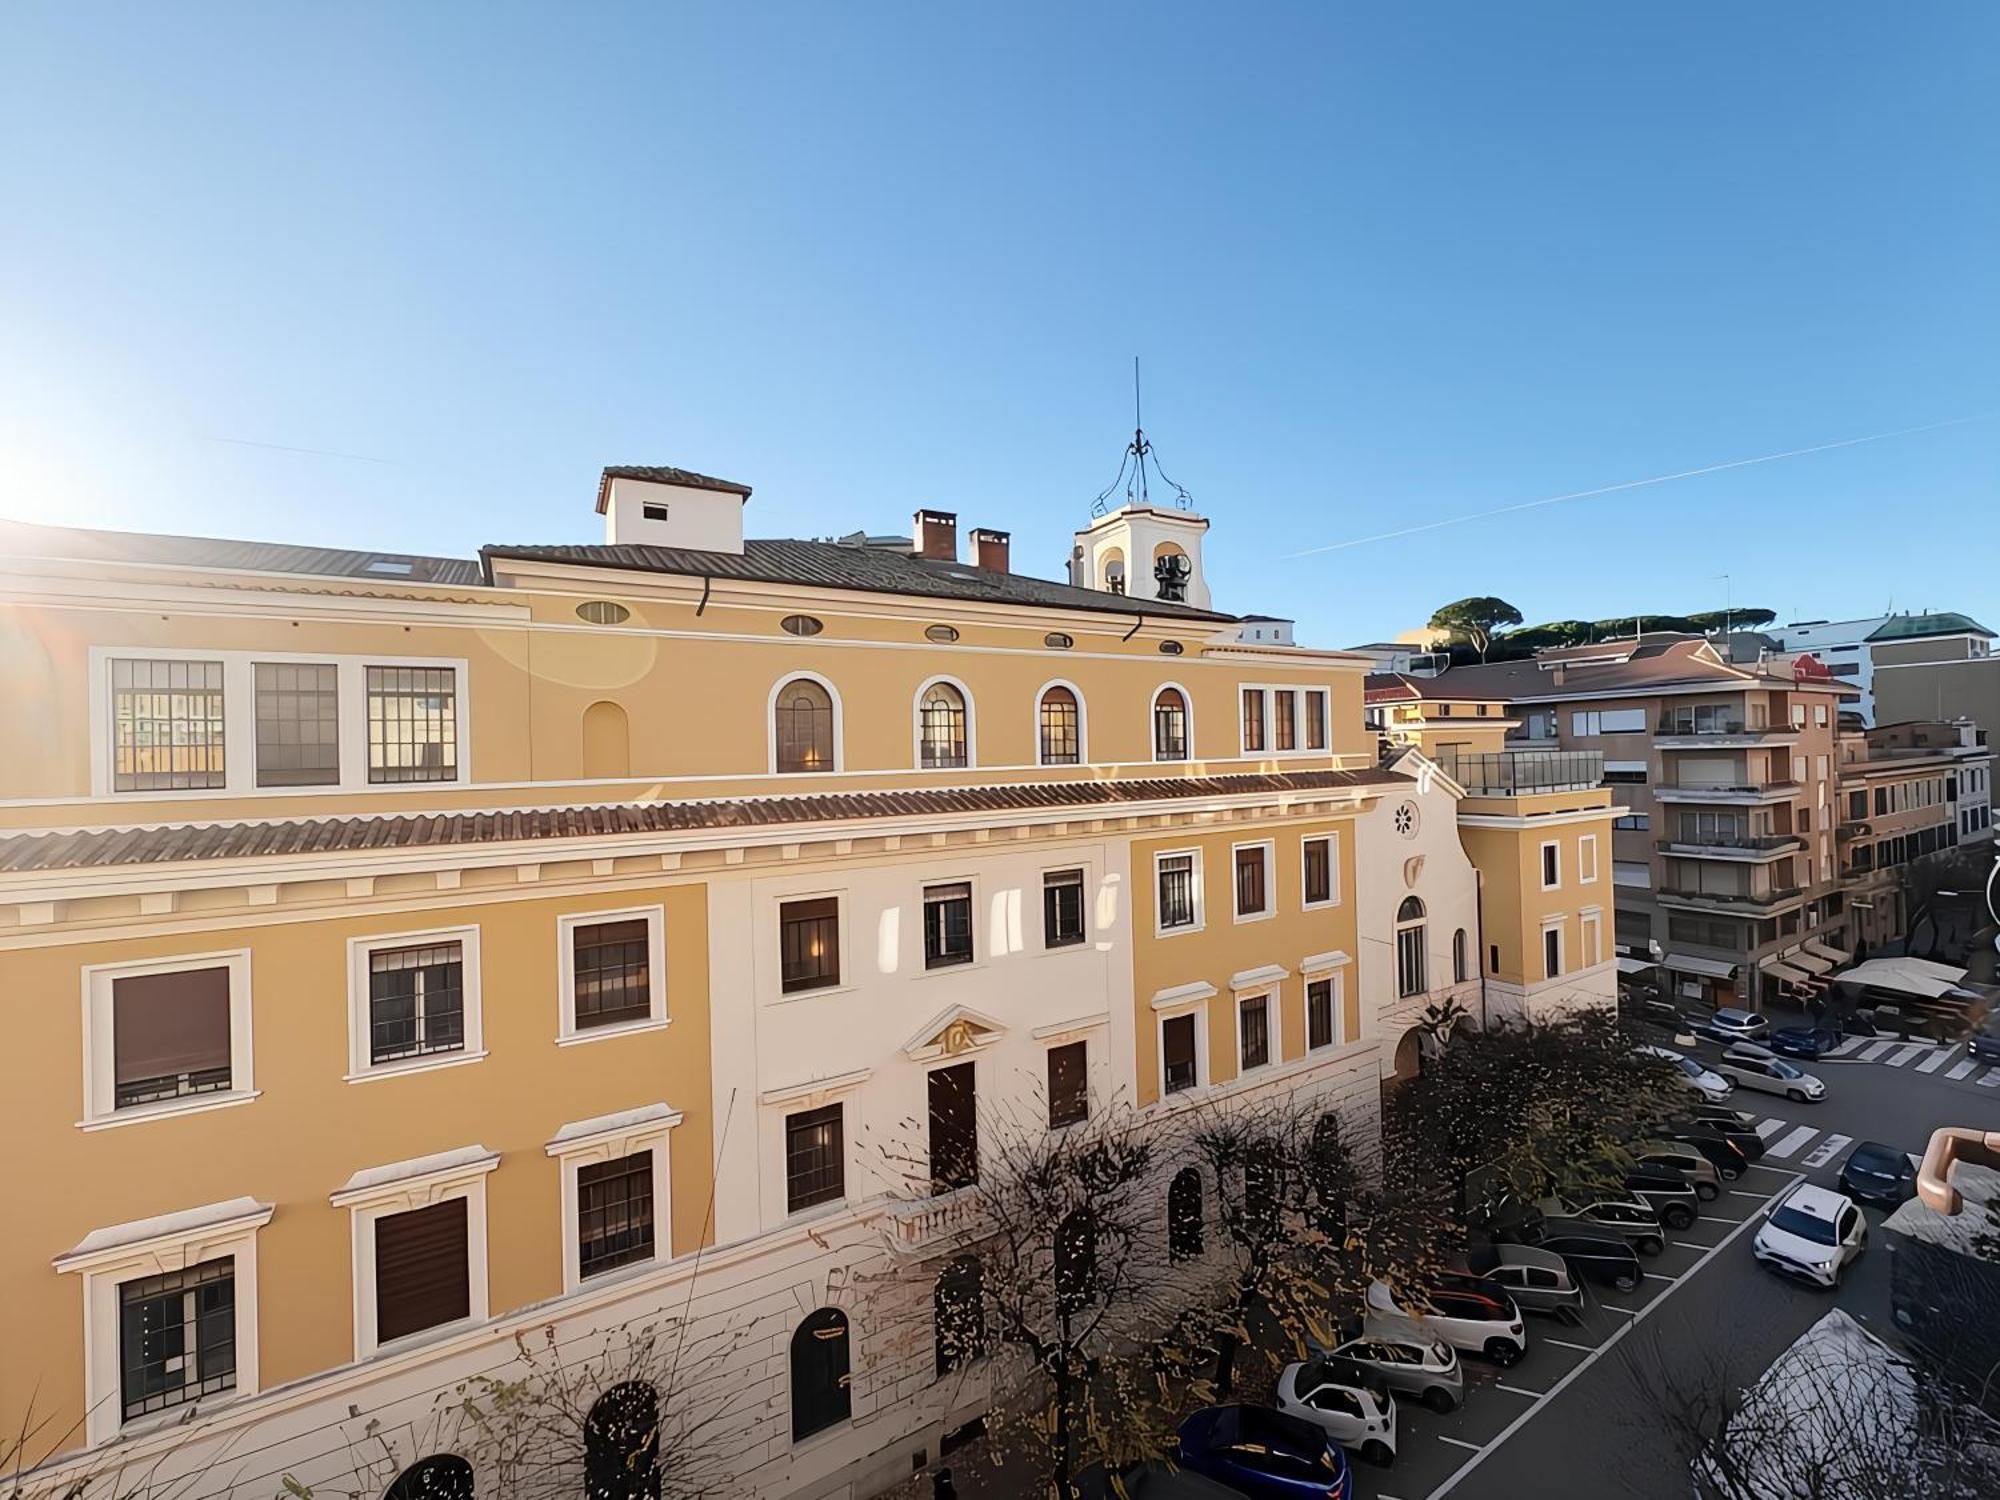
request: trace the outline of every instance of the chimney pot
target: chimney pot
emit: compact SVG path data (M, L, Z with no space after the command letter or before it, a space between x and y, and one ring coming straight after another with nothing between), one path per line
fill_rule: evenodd
M950 562L957 560L957 519L955 513L932 510L919 510L914 514L913 527L916 555L921 558Z
M971 534L975 555L975 564L981 569L1005 574L1010 571L1010 533L988 528L975 528Z

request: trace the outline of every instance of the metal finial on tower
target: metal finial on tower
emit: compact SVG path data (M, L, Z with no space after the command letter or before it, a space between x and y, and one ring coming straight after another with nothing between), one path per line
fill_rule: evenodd
M1165 474L1143 429L1140 368L1139 358L1135 355L1133 360L1135 428L1133 437L1126 447L1117 476L1093 501L1091 513L1094 519L1107 514L1109 498L1123 486L1125 503L1142 506L1150 504L1148 466L1156 477L1174 492L1174 502L1178 509L1193 510L1193 499L1187 491Z

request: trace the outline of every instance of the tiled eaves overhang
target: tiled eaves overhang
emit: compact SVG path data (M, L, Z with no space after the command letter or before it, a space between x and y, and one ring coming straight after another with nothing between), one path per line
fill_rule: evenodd
M14 835L0 838L0 880L16 876L333 856L502 849L553 859L587 857L605 846L663 836L825 831L869 835L909 822L979 823L1059 820L1062 814L1131 816L1194 802L1353 800L1409 780L1386 769L1296 771L1212 776L1032 783L961 788L619 804L521 810L203 824Z

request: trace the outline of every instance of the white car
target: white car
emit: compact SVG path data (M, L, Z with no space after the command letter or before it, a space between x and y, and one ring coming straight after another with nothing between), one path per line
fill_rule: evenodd
M1754 1237L1753 1248L1757 1260L1777 1272L1827 1288L1838 1288L1846 1267L1860 1256L1866 1245L1867 1221L1858 1206L1848 1196L1809 1184L1801 1184L1771 1209Z
M1438 1290L1420 1301L1401 1303L1387 1283L1377 1280L1369 1285L1364 1335L1420 1343L1441 1341L1462 1352L1478 1353L1502 1366L1511 1365L1526 1352L1527 1340L1518 1305L1503 1294L1498 1297L1456 1288Z
M1276 1391L1278 1409L1316 1424L1343 1447L1355 1452L1372 1465L1387 1465L1396 1454L1396 1414L1394 1401L1386 1394L1337 1380L1319 1359L1287 1365L1279 1376Z
M1739 1043L1724 1050L1717 1071L1732 1082L1746 1087L1783 1095L1797 1102L1818 1102L1824 1099L1827 1088L1822 1080L1762 1047Z
M1721 1103L1733 1093L1735 1085L1729 1079L1706 1067L1699 1061L1673 1049L1655 1045L1643 1045L1634 1049L1638 1054L1656 1058L1674 1065L1681 1074L1685 1083L1709 1103Z
M1381 1382L1393 1393L1414 1396L1434 1412L1445 1413L1457 1407L1463 1400L1463 1371L1455 1350L1442 1341L1415 1342L1379 1337L1352 1339L1330 1350L1315 1341L1308 1340L1315 1355L1325 1360L1329 1369L1348 1384Z

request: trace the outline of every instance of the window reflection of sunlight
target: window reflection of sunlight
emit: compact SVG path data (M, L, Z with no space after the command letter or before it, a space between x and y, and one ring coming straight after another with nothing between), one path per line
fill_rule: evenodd
M1022 932L1022 892L1018 886L1010 889L996 892L991 903L990 940L989 949L995 955L1022 951L1024 947Z
M901 908L890 907L883 910L878 925L877 960L878 972L884 975L892 975L897 972L899 959L900 925Z
M1117 924L1122 880L1121 876L1114 874L1105 877L1100 883L1095 902L1095 923L1099 933L1106 934L1112 931Z

